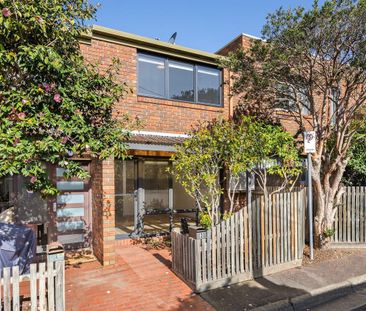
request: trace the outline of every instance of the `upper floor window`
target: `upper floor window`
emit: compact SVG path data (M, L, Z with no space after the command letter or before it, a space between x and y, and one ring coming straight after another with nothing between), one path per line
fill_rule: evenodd
M276 108L282 109L291 112L298 112L299 110L298 104L294 101L297 100L300 106L302 115L310 115L310 103L306 95L305 90L291 90L287 85L278 84L276 87L277 95L276 104Z
M138 53L138 94L140 95L178 100L189 102L221 106L221 71L216 68L174 60L143 53Z

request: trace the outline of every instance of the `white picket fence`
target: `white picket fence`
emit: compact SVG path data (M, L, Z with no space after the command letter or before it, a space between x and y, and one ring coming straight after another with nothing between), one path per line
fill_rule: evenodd
M57 262L50 262L47 267L45 263L31 264L29 274L20 275L18 265L11 268L4 268L2 272L2 278L0 281L0 311L16 311L23 310L22 305L21 297L26 296L20 292L26 289L23 283L29 283L29 291L25 291L30 294L30 311L65 311L65 265L64 261L59 261Z

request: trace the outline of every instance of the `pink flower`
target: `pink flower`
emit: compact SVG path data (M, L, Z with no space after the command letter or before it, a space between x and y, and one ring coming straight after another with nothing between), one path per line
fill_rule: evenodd
M46 92L49 93L51 89L51 86L47 83L43 83L43 87Z
M53 98L56 103L61 103L62 99L61 100L61 95L58 93L56 93Z
M22 112L21 112L17 114L17 117L20 119L24 119L26 117L26 113Z
M5 7L5 8L2 9L2 13L4 17L8 17L12 14L11 13L10 9Z
M32 176L30 180L31 183L33 184L37 181L37 177L36 176Z
M22 101L23 104L27 104L28 102L28 100L24 99Z

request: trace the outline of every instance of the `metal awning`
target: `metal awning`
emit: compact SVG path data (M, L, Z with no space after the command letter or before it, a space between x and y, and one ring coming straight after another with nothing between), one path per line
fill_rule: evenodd
M189 136L184 134L178 134L155 132L151 132L139 131L137 132L132 132L132 135L128 142L129 149L135 150L158 151L175 152L175 146L180 144Z

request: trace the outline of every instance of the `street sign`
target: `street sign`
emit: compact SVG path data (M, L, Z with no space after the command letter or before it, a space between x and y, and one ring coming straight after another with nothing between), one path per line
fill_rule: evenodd
M314 259L313 244L313 206L312 183L312 164L311 153L314 153L316 150L316 138L315 131L308 131L304 133L304 152L307 153L307 159L308 165L307 169L308 179L308 185L307 189L308 195L308 207L309 229L309 240L310 256L311 261Z
M316 140L315 131L306 131L308 132L304 132L304 152L307 153L314 153L316 150Z

